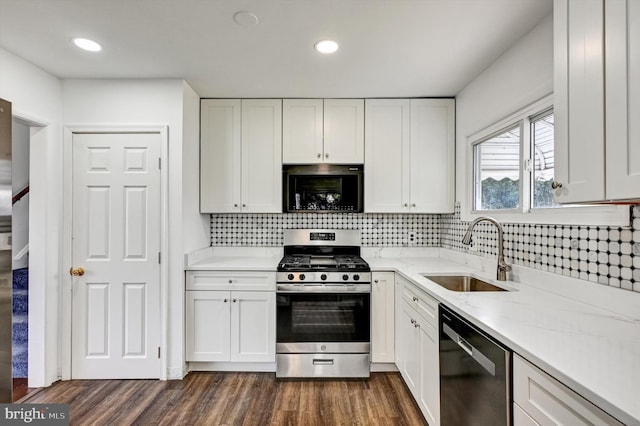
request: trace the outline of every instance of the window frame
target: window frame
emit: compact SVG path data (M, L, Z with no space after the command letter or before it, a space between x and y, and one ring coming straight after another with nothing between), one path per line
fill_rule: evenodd
M463 214L462 220L472 220L478 217L488 215L507 223L523 223L555 225L630 226L630 210L628 206L622 205L565 205L561 207L532 208L533 198L532 178L534 172L526 170L526 163L534 161L533 150L533 144L531 140L531 121L548 111L553 109L553 95L549 95L537 101L467 137L467 159L468 181L466 199L469 207L467 214ZM520 161L519 169L520 177L520 201L518 209L477 210L475 207L477 167L474 148L478 144L500 133L513 127L518 124L521 126ZM536 166L531 164L532 169Z

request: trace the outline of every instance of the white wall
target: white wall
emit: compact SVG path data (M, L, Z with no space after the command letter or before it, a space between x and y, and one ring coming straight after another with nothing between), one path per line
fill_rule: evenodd
M61 101L61 82L55 77L27 62L10 52L0 48L0 97L12 102L13 116L29 122L31 126L30 159L30 215L29 226L30 232L29 281L29 387L48 386L58 378L58 322L60 239L59 231L62 223L62 172L59 166L62 160Z
M184 315L184 273L183 269L184 247L183 241L188 241L190 245L197 243L199 236L191 234L198 231L192 228L186 234L183 229L184 220L183 213L185 201L197 196L198 187L183 187L183 148L191 156L193 149L192 144L197 143L197 126L193 129L192 115L194 108L198 108L197 96L182 80L173 79L169 80L65 80L63 84L64 126L86 125L168 125L169 150L168 154L169 194L169 207L168 218L169 224L168 283L168 325L167 370L167 378L181 378L185 367L183 351ZM183 120L186 116L190 120L187 126L183 126ZM188 138L187 147L183 147L184 136ZM193 220L193 211L189 209L189 220Z
M456 199L461 202L463 220L469 212L469 202L467 190L470 183L471 162L468 158L468 137L553 92L553 19L551 13L541 21L536 27L517 42L471 82L456 96Z

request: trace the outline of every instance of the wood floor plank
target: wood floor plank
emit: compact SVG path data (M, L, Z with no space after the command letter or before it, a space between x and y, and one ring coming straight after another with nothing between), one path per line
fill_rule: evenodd
M165 381L147 380L77 380L58 382L26 399L23 403L68 403L70 407L70 424L75 425L194 425L273 426L378 425L427 425L398 373L372 373L371 379L327 380L276 380L274 373L195 372L187 375L184 380Z

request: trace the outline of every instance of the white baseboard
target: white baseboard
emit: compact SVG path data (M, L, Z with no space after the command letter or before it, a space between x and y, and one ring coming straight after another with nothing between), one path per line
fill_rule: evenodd
M370 371L373 372L395 372L399 371L397 367L394 363L371 363L370 367Z
M188 362L188 371L213 371L236 372L276 372L276 363L249 363L227 362Z

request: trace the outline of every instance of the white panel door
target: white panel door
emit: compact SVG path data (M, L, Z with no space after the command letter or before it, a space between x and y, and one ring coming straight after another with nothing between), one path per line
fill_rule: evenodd
M186 360L203 362L212 361L230 361L230 315L231 293L228 291L186 291Z
M237 99L202 99L201 104L201 133L200 156L200 212L205 213L228 213L240 211L241 169L241 101Z
M161 141L159 133L73 134L73 155L72 266L85 269L84 275L73 277L72 328L72 379L142 378L157 378L160 374L159 346L160 338L160 270L158 260L160 248L160 175L159 164Z
M411 309L407 303L403 303L400 318L401 324L399 325L401 350L403 354L402 363L398 366L403 377L407 385L416 399L419 399L420 371L420 344L419 346L420 333L416 323L418 319L417 315L413 309Z
M275 292L254 292L236 291L231 294L232 301L231 308L231 361L240 362L275 362L275 343L276 339L275 332Z
M640 2L633 0L607 0L605 4L605 12L606 90L606 199L640 199L640 119L640 36Z
M439 372L439 340L438 331L433 327L420 320L420 353L419 357L420 361L420 405L427 420L428 424L436 426L440 424L440 388L439 381L440 377Z
M242 99L242 172L241 199L243 212L258 213L282 213L282 99Z
M554 4L554 103L555 125L555 180L563 186L556 192L555 198L558 203L584 202L605 199L605 175L604 76L604 9L603 0L556 0Z
M453 213L454 208L455 158L455 148L454 99L411 99L410 173L410 205L412 213Z
M371 310L373 313L371 317L371 358L372 362L381 363L393 363L395 360L395 334L394 330L395 316L395 273L391 272L374 272L372 278L373 280L371 294Z
M286 164L310 164L323 162L323 99L283 99L283 115L282 119L283 135L283 148L282 161Z
M409 156L408 152L410 133L410 99L365 99L365 212L372 213L385 213L408 212L409 168L408 162Z
M323 135L324 160L326 163L345 164L362 164L364 160L364 99L324 99L324 112Z

